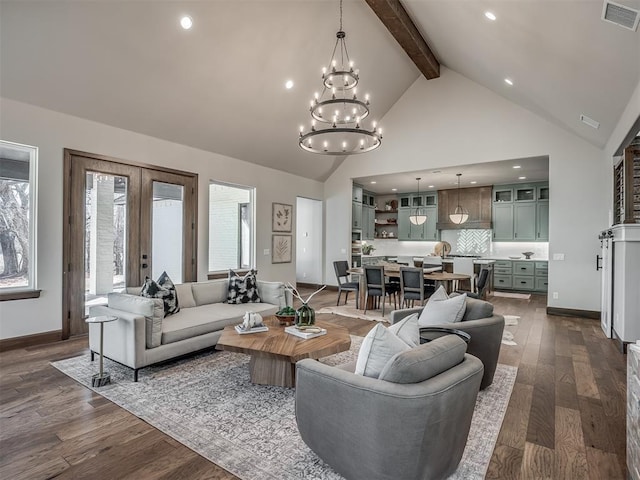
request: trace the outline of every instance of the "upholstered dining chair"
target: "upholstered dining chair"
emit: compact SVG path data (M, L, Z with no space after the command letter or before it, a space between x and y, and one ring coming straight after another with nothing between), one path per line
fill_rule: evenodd
M386 297L394 297L394 309L397 308L397 296L396 296L400 289L399 283L385 282L384 266L365 266L364 269L366 291L364 313L366 314L369 297L374 297L377 299L382 299L382 314L384 317L385 309Z
M334 261L333 263L338 285L338 296L336 305L339 305L341 296L344 291L345 295L345 306L347 304L349 292L355 292L356 302L356 308L359 309L359 282L350 281L348 270L349 269L349 265L347 261Z
M453 273L458 274L470 275L470 291L475 293L475 286L476 276L474 271L474 267L473 258L465 257L454 257L453 260ZM458 288L456 283L454 290Z
M479 299L485 299L486 294L486 290L488 286L489 282L489 273L490 273L488 269L483 268L480 272L476 284L476 291L474 292L462 290L456 290L456 292L461 294L466 293L468 297Z
M432 285L425 284L424 279L424 274L422 268L406 267L400 267L400 279L401 307L406 308L413 307L416 300L419 302L419 305L423 305L425 300L434 290Z

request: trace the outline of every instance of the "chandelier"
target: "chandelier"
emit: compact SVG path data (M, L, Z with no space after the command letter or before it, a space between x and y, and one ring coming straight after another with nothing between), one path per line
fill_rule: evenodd
M414 225L421 225L425 223L427 219L427 215L424 213L419 205L409 216L409 221ZM417 196L418 196L420 202L422 201L420 198L419 182L421 179L421 177L417 177L416 179L418 183L418 192Z
M449 217L452 223L460 225L464 223L468 220L469 216L468 211L460 205L460 201L459 197L460 191L460 178L462 174L458 173L456 175L458 179L457 198L457 205L453 213L449 214Z
M340 0L340 27L329 64L322 69L322 93L316 93L310 103L311 125L307 133L304 126L300 126L299 146L309 152L327 155L347 155L364 153L380 147L382 136L382 129L378 128L375 121L371 123L371 129L367 129L362 123L369 115L369 95L364 95L364 101L357 96L357 86L359 79L359 70L354 69L354 64L349 58L344 32L342 26L342 0Z

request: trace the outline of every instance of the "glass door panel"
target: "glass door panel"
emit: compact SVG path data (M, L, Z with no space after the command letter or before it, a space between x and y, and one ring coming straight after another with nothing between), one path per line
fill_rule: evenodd
M127 199L128 181L127 177L91 171L87 171L85 175L84 209L85 213L84 242L84 316L88 315L90 306L107 304L107 293L123 290L126 282L127 256Z
M157 280L165 270L174 284L183 283L183 232L184 220L183 216L184 206L184 186L154 181L153 186L152 213L152 278Z

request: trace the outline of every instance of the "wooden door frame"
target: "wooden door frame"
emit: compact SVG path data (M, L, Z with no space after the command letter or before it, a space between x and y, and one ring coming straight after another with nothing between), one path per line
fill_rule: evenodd
M84 241L84 228L74 228L73 220L72 201L77 190L86 186L72 184L72 172L74 168L87 168L83 165L101 162L102 171L107 164L106 170L115 175L121 175L125 172L129 173L134 166L140 170L138 184L133 187L129 185L126 199L140 205L141 185L142 172L146 170L190 177L192 195L185 195L185 208L192 212L193 219L189 243L192 247L192 258L189 262L185 259L183 282L196 281L197 275L198 187L198 174L137 162L118 159L113 157L65 148L63 167L63 220L62 321L62 340L68 339L71 334L72 293L83 283L80 274L84 275L84 258L79 266L72 256L74 247L80 234ZM140 214L139 210L129 212L127 223L138 227L128 228L127 264L137 268L127 268L127 286L131 282L140 285L140 253L136 247L137 243L130 241L133 235L139 235ZM100 171L101 167L92 170ZM84 255L84 245L82 249Z

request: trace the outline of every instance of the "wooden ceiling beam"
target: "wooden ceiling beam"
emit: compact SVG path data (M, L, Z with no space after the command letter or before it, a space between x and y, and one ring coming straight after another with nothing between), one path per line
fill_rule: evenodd
M405 51L427 80L440 77L440 64L399 0L365 0L366 2Z

